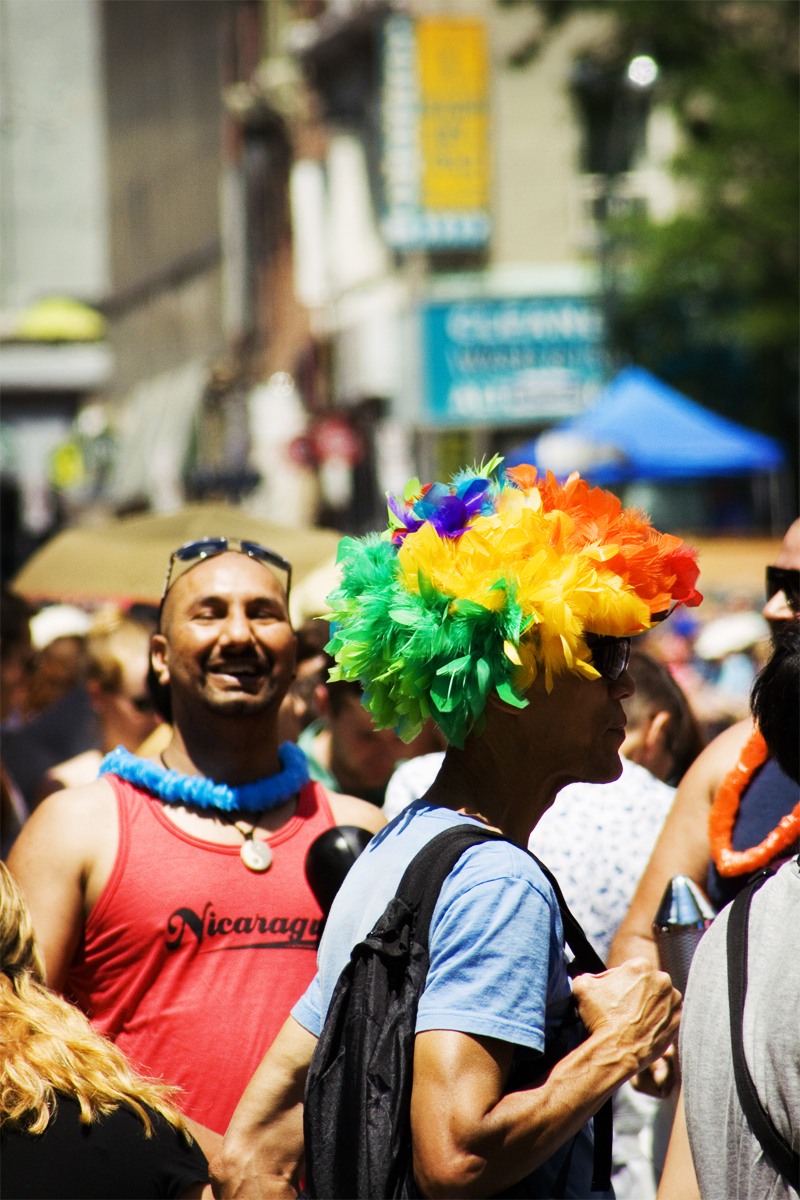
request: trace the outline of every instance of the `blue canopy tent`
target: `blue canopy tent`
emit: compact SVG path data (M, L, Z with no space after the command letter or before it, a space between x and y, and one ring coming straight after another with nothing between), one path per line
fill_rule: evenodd
M551 466L559 476L577 468L593 482L602 485L636 481L666 482L714 476L731 476L783 470L787 455L778 442L709 411L674 390L640 367L627 367L611 382L588 411L508 453L505 462L510 467L527 461L543 469ZM558 462L547 460L549 444L551 455L555 447L557 433L562 435ZM569 466L570 445L577 460Z

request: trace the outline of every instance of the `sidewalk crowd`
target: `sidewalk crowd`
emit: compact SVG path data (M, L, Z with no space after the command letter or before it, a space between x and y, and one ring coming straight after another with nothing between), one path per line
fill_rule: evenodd
M798 777L800 650L800 520L790 527L768 581L762 614L740 596L702 620L694 551L574 475L563 486L524 465L497 475L496 463L390 500L390 526L383 538L342 539L332 610L291 629L291 563L267 547L218 534L174 548L159 608L44 606L38 613L11 590L1 596L2 856L0 895L3 1196L493 1196L775 1200L800 1196L800 784ZM719 914L698 947L684 998L661 964L652 924L666 886L679 874L694 881Z

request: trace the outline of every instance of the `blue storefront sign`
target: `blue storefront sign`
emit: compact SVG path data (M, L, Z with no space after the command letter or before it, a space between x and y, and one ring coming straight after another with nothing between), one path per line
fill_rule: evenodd
M423 353L423 423L434 425L510 424L559 418L582 411L603 384L605 361L602 317L596 302L586 297L550 297L468 300L451 303L430 303L423 306L421 314Z

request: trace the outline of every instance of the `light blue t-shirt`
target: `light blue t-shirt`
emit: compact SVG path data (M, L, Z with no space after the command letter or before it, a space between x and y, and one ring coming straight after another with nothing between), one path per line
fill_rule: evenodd
M490 841L466 850L444 883L432 917L429 939L430 963L425 989L420 999L415 1031L442 1029L497 1038L534 1052L544 1052L546 1036L558 1026L570 1007L571 985L566 966L560 910L551 886L532 858L512 843ZM319 948L317 976L291 1012L294 1018L314 1035L319 1036L337 982L354 946L370 932L395 894L406 867L426 843L449 826L480 823L448 809L433 806L421 799L408 807L374 837L349 872L333 904ZM587 1126L576 1142L567 1196L588 1197L591 1172L591 1126ZM565 1147L536 1172L531 1195L549 1195L547 1188L557 1172Z

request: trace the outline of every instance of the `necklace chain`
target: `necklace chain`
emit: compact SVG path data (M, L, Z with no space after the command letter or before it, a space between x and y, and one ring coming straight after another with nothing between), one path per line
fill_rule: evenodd
M251 824L252 828L248 831L240 828L241 819L233 819L232 814L220 813L219 818L223 824L235 828L246 840L253 839L259 821L265 813L252 813Z

